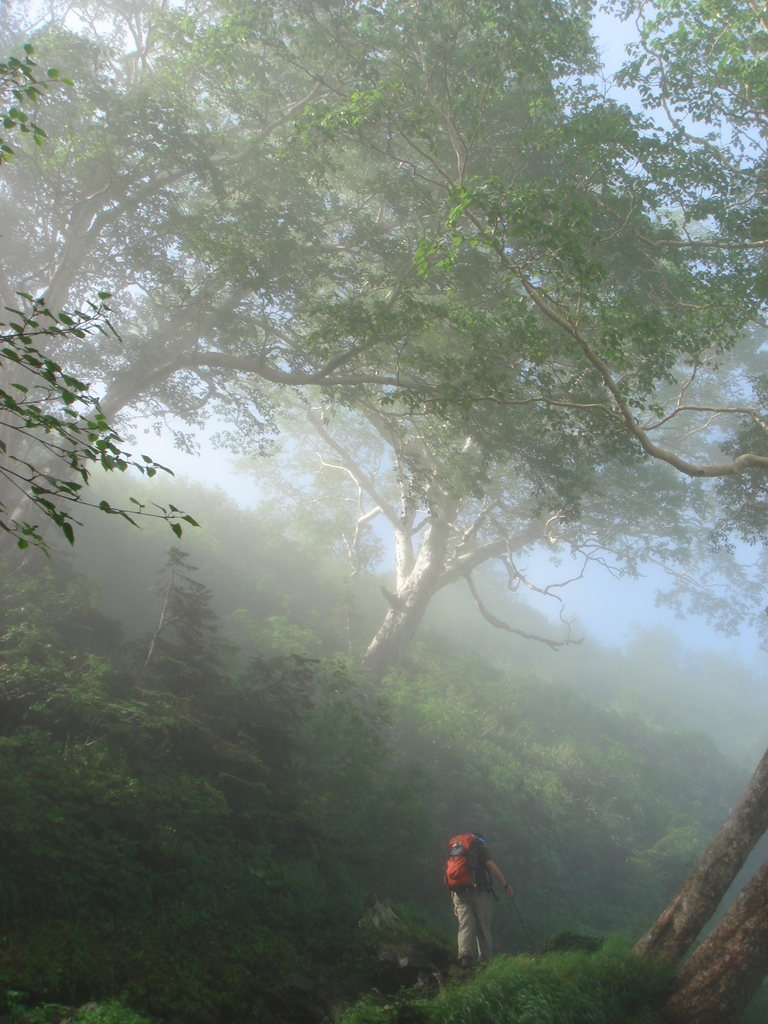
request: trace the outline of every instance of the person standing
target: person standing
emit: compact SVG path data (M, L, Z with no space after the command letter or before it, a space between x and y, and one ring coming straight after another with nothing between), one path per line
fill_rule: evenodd
M445 872L445 883L451 894L454 912L458 920L458 952L459 964L464 971L472 968L473 952L477 953L479 962L485 962L492 957L491 920L492 877L496 879L510 898L514 895L512 887L490 856L490 851L483 836L479 833L457 835L449 841L449 851Z

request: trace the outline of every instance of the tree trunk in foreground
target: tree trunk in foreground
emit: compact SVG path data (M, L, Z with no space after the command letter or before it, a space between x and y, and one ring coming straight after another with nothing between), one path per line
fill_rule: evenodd
M768 862L745 887L720 924L684 964L677 975L675 992L662 1008L661 1019L667 1024L735 1024L759 988L768 970Z
M644 956L651 955L672 961L681 959L714 913L727 890L744 864L747 857L768 826L768 750L757 768L741 801L707 849L697 867L680 892L647 933L636 945L635 952Z

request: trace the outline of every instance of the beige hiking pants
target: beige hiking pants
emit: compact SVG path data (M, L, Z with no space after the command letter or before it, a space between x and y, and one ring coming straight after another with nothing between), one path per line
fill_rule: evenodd
M458 957L472 957L478 952L480 962L490 960L492 956L492 946L490 926L492 903L491 893L471 889L464 892L453 892L452 897L459 925L458 936Z

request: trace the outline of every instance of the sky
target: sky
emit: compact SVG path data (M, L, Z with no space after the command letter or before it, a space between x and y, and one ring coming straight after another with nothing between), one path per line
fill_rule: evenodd
M768 697L768 656L760 652L760 639L755 629L746 626L738 637L729 637L717 632L701 617L691 616L680 620L667 608L657 606L657 592L669 584L662 569L651 565L643 567L641 579L617 579L600 566L591 566L585 577L569 586L563 593L566 604L566 618L575 618L588 635L606 645L622 647L631 642L638 628L662 625L674 631L686 646L697 651L709 649L732 654L751 665L764 678ZM157 437L154 432L143 435L139 431L135 451L148 454L174 471L174 475L200 481L223 490L243 507L252 507L260 502L260 494L253 475L236 471L235 458L224 451L215 449L206 437L199 438L200 454L191 455L174 450L170 436ZM542 585L570 577L579 567L566 561L558 568L551 567L543 553L527 559L521 565L535 582ZM525 591L520 596L555 622L559 609L552 600ZM385 520L378 518L383 540L389 540ZM393 561L385 559L381 566L382 571L393 569Z

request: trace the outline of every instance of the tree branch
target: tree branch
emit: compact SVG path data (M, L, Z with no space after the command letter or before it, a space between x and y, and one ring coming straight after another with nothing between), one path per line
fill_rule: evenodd
M297 403L291 403L303 412L316 432L338 455L342 463L341 468L349 474L360 489L364 491L376 504L377 508L391 524L396 531L401 531L403 525L395 510L379 493L372 479L355 461L344 447L337 441L312 409Z
M475 587L470 573L466 573L465 578L473 597L482 616L493 626L527 639L543 643L555 650L564 646L581 644L584 638L573 640L568 637L562 640L557 641L518 629L496 618L486 607L482 601Z
M512 550L520 550L540 539L544 536L544 527L539 519L534 519L526 527L513 536L504 535L486 543L465 554L455 556L451 563L440 576L438 584L440 589L450 584L471 572L480 565L489 560L500 556Z
M268 364L265 357L241 356L227 353L207 352L197 352L186 354L176 362L174 369L195 368L199 366L208 366L212 368L229 369L255 374L274 383L292 385L314 385L357 386L367 384L390 387L397 387L417 391L435 391L435 386L411 379L372 373L360 373L334 374L333 369L357 353L358 349L350 351L345 357L335 357L325 367L313 372L296 372L280 370Z
M668 464L682 474L695 478L714 478L740 474L751 468L768 469L768 457L746 453L727 463L697 465L686 460L672 452L653 443L635 418L607 364L594 350L580 331L548 303L539 290L514 264L505 254L501 253L502 262L515 272L529 296L540 311L574 340L586 358L599 373L604 385L611 395L628 431L636 440L645 453L653 458Z

